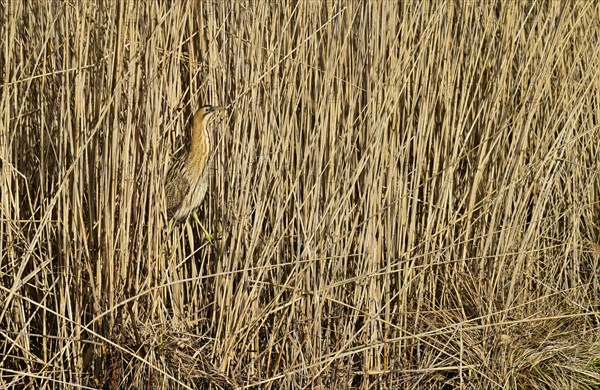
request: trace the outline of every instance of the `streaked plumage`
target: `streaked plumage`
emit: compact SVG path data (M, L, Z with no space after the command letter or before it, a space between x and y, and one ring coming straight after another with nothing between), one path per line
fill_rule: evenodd
M192 133L187 152L173 163L168 172L165 182L165 193L167 205L167 215L169 219L180 220L184 219L196 208L202 203L207 191L212 160L213 146L209 123L213 114L221 108L205 105L194 113L192 124Z

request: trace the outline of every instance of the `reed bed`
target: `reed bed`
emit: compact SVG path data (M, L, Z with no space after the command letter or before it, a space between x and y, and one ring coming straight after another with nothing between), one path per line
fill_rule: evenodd
M303 389L596 388L600 382L600 3L592 1L246 1L4 1L0 1L0 184L0 388ZM204 103L225 105L228 112L213 125L217 141L210 190L198 216L221 239L209 243L193 219L170 230L165 221L163 179L175 152L185 144L192 112Z

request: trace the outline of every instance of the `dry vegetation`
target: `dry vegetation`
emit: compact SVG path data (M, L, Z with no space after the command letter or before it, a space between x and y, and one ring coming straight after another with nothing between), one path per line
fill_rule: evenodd
M0 104L0 388L262 388L266 389L425 388L597 388L600 378L600 3L593 1L328 1L30 1L1 2ZM192 111L202 103L224 104L229 112L213 126L218 142L210 192L198 215L206 226L222 238L211 246L193 220L166 232L162 181L174 152L183 144Z

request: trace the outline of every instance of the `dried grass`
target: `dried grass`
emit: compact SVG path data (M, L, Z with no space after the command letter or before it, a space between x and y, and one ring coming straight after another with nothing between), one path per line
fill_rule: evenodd
M0 388L336 388L594 388L600 381L600 126L599 3L591 1L499 2L329 1L25 2L0 0L0 72L2 86L0 94ZM166 233L162 181L172 155L182 145L191 113L202 103L227 104L229 114L217 125L216 169L200 217L209 230L223 236L215 245L208 245L193 220Z

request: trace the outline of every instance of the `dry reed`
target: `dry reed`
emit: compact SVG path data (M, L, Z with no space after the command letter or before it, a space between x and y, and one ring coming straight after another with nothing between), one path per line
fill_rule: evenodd
M267 1L72 1L0 1L1 75L0 110L0 388L365 388L593 388L600 383L600 128L599 3L591 1ZM193 220L166 233L162 182L173 153L185 138L191 112L203 103L228 105L228 115L216 125L217 151L210 192L199 214L206 226L223 237L210 246Z

